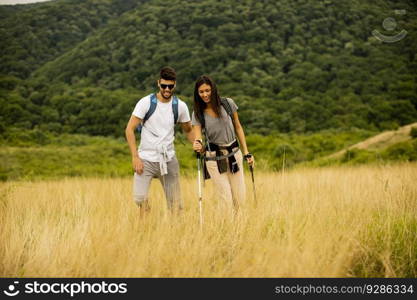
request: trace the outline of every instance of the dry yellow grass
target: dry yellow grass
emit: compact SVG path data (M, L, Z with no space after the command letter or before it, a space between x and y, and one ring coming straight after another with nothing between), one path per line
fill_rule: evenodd
M138 209L131 199L131 179L66 179L58 181L24 182L9 182L0 184L0 276L49 277L283 277L416 276L417 163L387 166L295 170L287 173L256 174L258 202L254 204L250 178L247 177L248 200L245 205L235 217L218 210L210 181L204 191L204 225L200 230L196 182L196 178L181 178L185 207L181 215L171 215L167 210L159 183L154 180L151 190L151 212L143 218L139 218Z

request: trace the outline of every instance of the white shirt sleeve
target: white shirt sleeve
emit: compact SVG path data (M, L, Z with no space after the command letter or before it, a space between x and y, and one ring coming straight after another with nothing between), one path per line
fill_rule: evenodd
M190 121L190 116L188 108L185 102L181 101L179 101L179 105L178 120L179 123L185 123Z
M150 97L148 96L141 98L137 103L133 111L132 115L133 115L143 120L146 114L149 109L150 105Z

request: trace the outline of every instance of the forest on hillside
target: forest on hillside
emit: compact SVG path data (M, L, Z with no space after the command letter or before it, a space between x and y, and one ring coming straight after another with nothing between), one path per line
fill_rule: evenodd
M118 137L123 136L124 127L138 99L154 90L159 69L168 64L178 71L178 95L191 106L194 80L201 74L209 74L217 82L221 95L233 97L239 107L240 117L247 132L265 135L273 133L310 133L327 129L346 130L355 128L375 131L394 128L417 120L417 7L413 1L358 0L282 1L231 0L227 1L205 0L196 1L174 0L169 2L158 0L141 1L121 0L59 0L32 5L0 6L0 55L0 133L3 134L11 128L26 130L34 129L58 133L77 133ZM372 34L373 30L392 36L405 29L408 34L396 43L383 43ZM384 26L384 20L390 20L395 29Z

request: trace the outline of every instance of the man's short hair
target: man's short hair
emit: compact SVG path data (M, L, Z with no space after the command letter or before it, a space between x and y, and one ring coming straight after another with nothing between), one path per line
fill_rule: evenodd
M160 79L176 81L176 73L174 69L170 67L165 67L160 70Z

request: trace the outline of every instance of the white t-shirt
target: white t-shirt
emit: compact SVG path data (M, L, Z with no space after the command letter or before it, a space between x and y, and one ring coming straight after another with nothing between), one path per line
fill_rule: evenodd
M151 116L145 123L142 129L141 135L141 139L138 151L140 158L146 160L153 162L160 162L161 160L160 152L161 146L166 147L167 161L171 160L175 156L174 141L174 116L172 108L172 96L170 101L165 103L158 100L156 108L154 112ZM143 120L150 107L150 95L148 95L138 101L132 114L137 117ZM191 121L187 105L178 98L178 123L183 123Z

